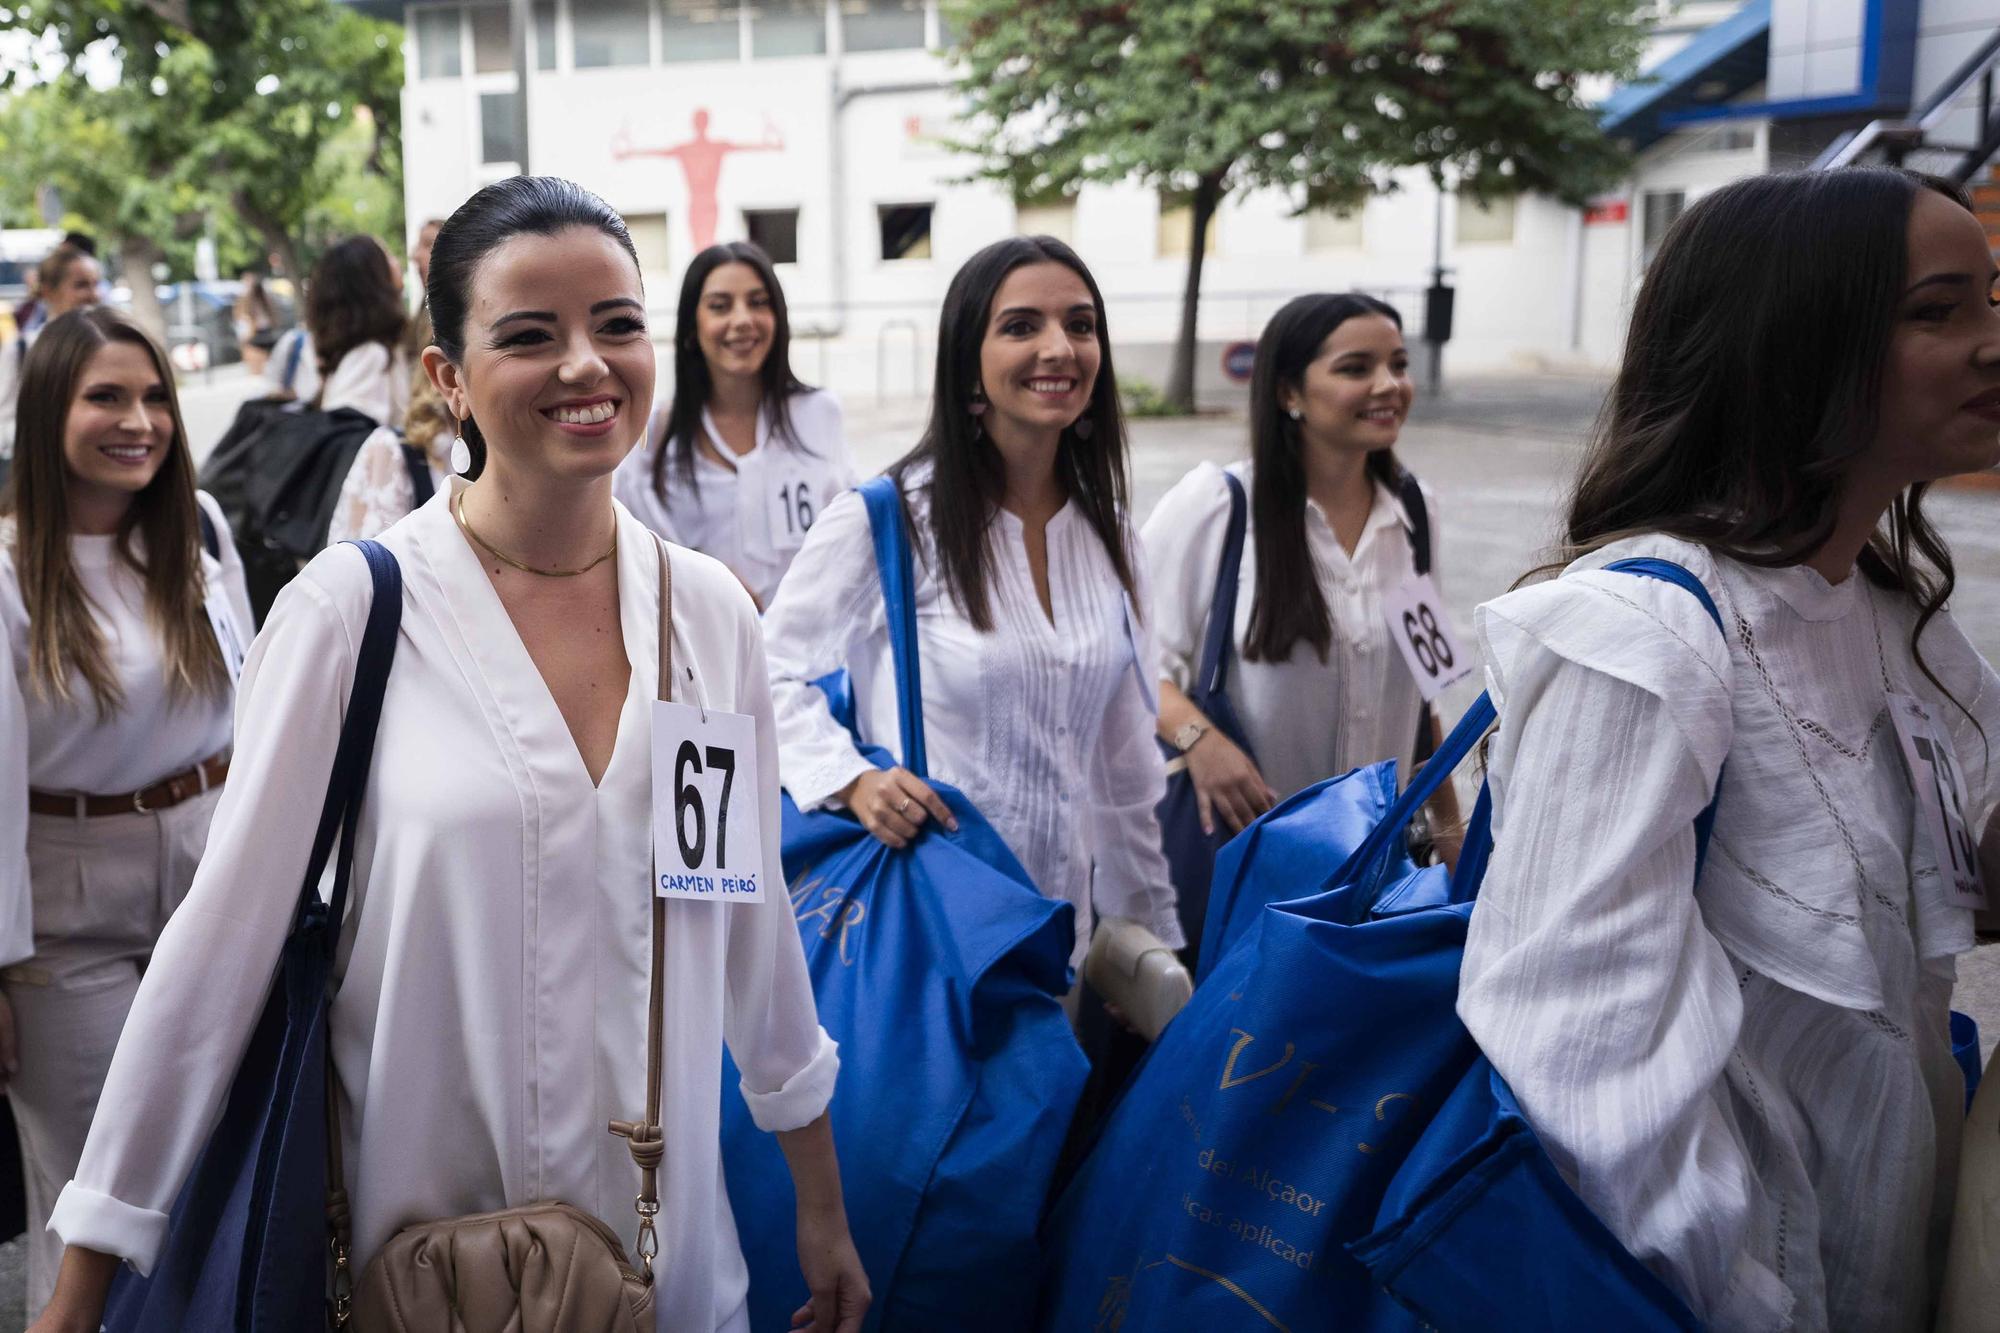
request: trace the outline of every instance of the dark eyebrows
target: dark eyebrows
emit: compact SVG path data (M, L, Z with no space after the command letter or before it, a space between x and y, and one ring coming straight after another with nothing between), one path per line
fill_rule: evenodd
M512 322L526 320L554 323L557 317L553 311L543 311L523 310L510 313L494 321L495 328Z
M995 321L1016 316L1042 316L1045 312L1039 308L1031 307L1012 307L996 312ZM1078 303L1068 308L1065 315L1075 315L1081 313L1096 315L1096 307L1089 303Z
M643 312L644 307L641 302L633 298L625 297L619 297L597 302L590 307L589 313L594 316L611 309L626 308Z
M1960 272L1934 274L1922 279L1907 289L1903 294L1906 298L1928 287L1937 286L1957 288L1970 288L1975 281L1972 275Z

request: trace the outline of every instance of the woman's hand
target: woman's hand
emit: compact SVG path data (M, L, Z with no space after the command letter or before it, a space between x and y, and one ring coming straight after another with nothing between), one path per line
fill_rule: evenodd
M1184 755L1196 794L1200 820L1204 833L1213 835L1218 813L1232 834L1238 832L1277 803L1277 794L1268 786L1253 760L1218 729L1211 727Z
M120 1262L116 1256L77 1246L71 1246L64 1249L52 1299L27 1333L95 1333L99 1329L107 1293Z
M858 1333L873 1298L869 1284L851 1237L842 1208L809 1210L801 1206L797 1227L797 1246L801 1268L811 1294L808 1303L795 1311L790 1322L793 1329L808 1329L813 1333Z
M873 769L859 776L838 793L838 798L855 814L868 832L890 848L903 849L918 835L925 820L933 817L953 833L959 826L943 799L925 782L900 766L885 771Z

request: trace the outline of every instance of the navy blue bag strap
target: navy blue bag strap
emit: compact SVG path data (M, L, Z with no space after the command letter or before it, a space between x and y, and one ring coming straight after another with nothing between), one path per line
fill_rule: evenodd
M423 508L431 499L436 491L425 452L416 446L399 440L413 492L413 509Z
M923 725L920 662L918 650L913 561L901 493L895 479L881 475L858 486L869 517L879 577L882 585L898 701L902 766L921 779L928 779Z
M306 337L303 327L292 331L290 344L282 377L283 388L289 391L293 390L301 361Z
M323 910L332 927L325 936L329 955L337 946L351 872L355 832L374 751L383 697L395 653L403 601L400 567L392 554L376 541L352 541L367 560L373 587L372 602L364 630L326 795L302 887L295 929ZM338 834L340 840L331 899L322 906L317 890Z
M1236 476L1225 471L1223 476L1227 486L1230 509L1222 553L1219 561L1196 682L1198 690L1210 697L1224 690L1233 639L1242 554L1247 528L1247 502L1242 484Z
M197 511L201 534L202 545L210 557L217 560L221 560L221 544L220 537L213 520L206 508L197 501Z

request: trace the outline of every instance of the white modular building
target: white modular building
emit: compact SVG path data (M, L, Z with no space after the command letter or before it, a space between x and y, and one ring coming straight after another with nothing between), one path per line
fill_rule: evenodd
M1162 381L1178 315L1191 224L1185 208L1139 184L1089 186L1058 206L1020 206L1000 184L969 179L977 161L949 146L961 132L944 20L934 0L531 0L524 136L506 0L383 4L364 7L402 17L407 34L403 132L408 225L446 215L479 186L522 169L567 176L600 193L629 220L663 337L686 261L711 240L754 238L777 259L800 342L793 356L801 374L849 393L897 397L926 391L939 302L959 262L992 239L1019 232L1053 233L1077 247L1104 288L1122 377ZM1209 397L1241 392L1224 370L1228 345L1254 337L1273 309L1298 292L1357 288L1389 296L1421 336L1425 289L1439 256L1457 295L1446 373L1602 368L1615 361L1631 296L1667 225L1706 190L1770 167L1895 158L1983 177L1995 147L1992 85L2000 48L2000 0L1692 0L1662 9L1644 77L1604 93L1604 124L1637 153L1631 178L1584 209L1532 195L1484 209L1436 194L1419 174L1350 215L1298 211L1296 200L1273 190L1232 196L1213 223L1203 281L1198 386Z

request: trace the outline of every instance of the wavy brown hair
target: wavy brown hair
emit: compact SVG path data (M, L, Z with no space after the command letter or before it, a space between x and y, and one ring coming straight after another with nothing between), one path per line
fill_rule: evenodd
M157 342L126 314L104 307L91 307L60 316L45 327L29 352L22 374L14 471L1 508L11 520L13 555L29 621L29 688L42 697L74 702L79 678L94 696L100 720L122 706L123 693L70 556L69 474L64 449L68 414L96 352L117 341L145 349L165 390L173 427L163 463L151 482L133 497L116 533L116 554L144 579L146 615L160 641L170 698L179 701L226 693L229 679L204 609L205 589L193 462L166 354Z
M1877 435L1884 370L1906 274L1909 219L1915 199L1928 190L1972 211L1965 192L1944 179L1900 169L1871 167L1765 175L1738 181L1701 199L1672 226L1648 272L1635 305L1622 363L1570 499L1555 568L1631 535L1663 532L1748 564L1771 567L1800 563L1824 545L1836 527L1846 476ZM1951 594L1956 576L1947 543L1922 511L1927 485L1919 482L1897 497L1856 562L1871 584L1908 596L1918 609L1910 643L1917 665L1931 683L1951 697L1923 659L1917 640Z
M314 266L306 294L305 321L324 384L348 352L372 341L393 353L405 330L405 314L394 262L379 241L369 236L351 236L328 249Z

